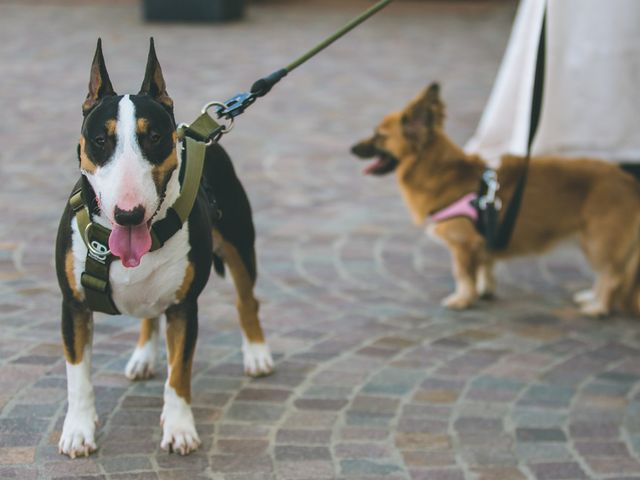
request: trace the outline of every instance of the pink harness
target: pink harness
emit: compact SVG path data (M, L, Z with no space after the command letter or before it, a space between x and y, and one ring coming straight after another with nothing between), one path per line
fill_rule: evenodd
M472 202L476 201L478 196L476 193L469 193L448 206L430 215L430 219L435 222L443 221L455 217L467 217L475 223L478 219L478 214L477 209L473 206Z

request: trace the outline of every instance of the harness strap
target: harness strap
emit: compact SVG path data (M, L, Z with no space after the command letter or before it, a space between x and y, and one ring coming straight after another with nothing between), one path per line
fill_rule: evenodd
M477 193L470 193L465 195L451 204L431 214L429 218L433 221L438 222L450 219L456 217L467 217L475 224L478 219L478 211L476 205L478 197Z
M79 231L87 247L87 256L85 262L85 268L81 275L81 284L84 288L86 300L93 310L115 315L120 314L112 299L109 278L110 265L114 257L109 251L108 242L110 230L99 224L91 222L90 212L84 199L81 187L73 193L69 201L75 215Z
M184 174L184 179L180 195L173 204L167 211L165 218L155 223L151 228L152 246L150 251L154 251L163 246L165 242L181 229L183 224L187 219L194 205L200 185L204 163L206 144L196 140L188 136L184 136L183 139L184 144L183 148L186 153L183 157L183 162L186 162Z

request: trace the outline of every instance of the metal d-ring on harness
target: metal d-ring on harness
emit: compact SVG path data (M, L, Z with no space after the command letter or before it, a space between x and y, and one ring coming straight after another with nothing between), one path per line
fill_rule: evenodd
M530 118L529 132L523 169L517 182L512 196L507 206L501 223L498 223L498 213L502 207L502 202L496 195L500 187L497 176L497 172L493 169L488 169L483 172L480 192L477 202L477 207L479 216L478 227L485 237L487 248L493 251L504 250L509 244L518 216L526 183L530 161L532 144L538 127L542 105L545 66L546 34L546 10L545 8L537 52Z
M150 251L158 249L180 229L189 216L202 181L202 174L206 148L216 142L233 128L234 118L242 113L259 98L269 92L274 85L290 72L389 4L393 0L381 0L376 4L288 66L254 82L250 92L241 93L223 102L212 101L204 105L198 118L190 124L180 123L177 128L177 134L182 144L182 156L184 172L181 191L178 198L168 210L166 217L154 223L151 228L152 246ZM114 258L108 247L109 229L92 221L88 200L93 198L86 190L91 190L85 177L82 177L81 187L73 191L69 201L87 250L85 269L81 276L81 283L84 288L86 301L92 310L111 314L120 314L113 301L109 278L110 265ZM220 124L207 113L214 106L218 119L223 118L227 119L227 124ZM211 194L210 201L218 219L222 216L215 203Z

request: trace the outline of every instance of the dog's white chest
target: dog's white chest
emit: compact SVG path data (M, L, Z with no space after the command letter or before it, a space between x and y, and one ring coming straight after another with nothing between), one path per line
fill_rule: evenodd
M160 316L167 308L176 303L176 293L182 284L188 264L188 254L190 247L188 236L188 222L184 227L171 237L161 249L145 254L141 259L140 265L134 268L125 268L118 258L111 263L110 274L110 280L113 300L120 313L139 318L148 318ZM72 222L72 249L74 257L74 274L78 288L82 290L80 276L84 268L87 251L86 247L79 233L75 218Z

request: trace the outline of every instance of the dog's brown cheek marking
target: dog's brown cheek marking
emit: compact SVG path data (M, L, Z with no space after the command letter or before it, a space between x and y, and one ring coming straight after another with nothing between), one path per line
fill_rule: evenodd
M105 124L105 129L108 136L112 136L116 134L117 126L117 121L114 119L109 119Z
M175 146L177 138L175 131L172 135L173 141L173 148L169 156L164 159L162 163L155 165L152 169L152 174L156 189L159 193L163 192L171 174L177 166L177 154Z
M214 245L221 245L224 260L231 272L237 293L237 309L239 314L241 326L248 341L252 343L264 343L264 336L258 316L259 304L253 293L254 282L246 268L238 251L235 246L225 240L219 232L213 230Z
M69 286L72 292L75 299L81 302L84 301L84 294L78 290L75 277L74 270L74 259L72 251L69 249L65 257L65 273L67 280Z
M80 168L83 170L92 174L96 171L96 165L89 159L86 153L85 146L86 148L86 142L84 136L81 136L79 141L80 147Z
M137 133L140 134L144 134L148 133L148 129L149 123L147 119L145 118L139 118L136 123L137 125Z
M146 343L150 341L154 333L158 332L158 326L159 322L158 318L146 318L141 320L141 326L137 345L142 348Z

